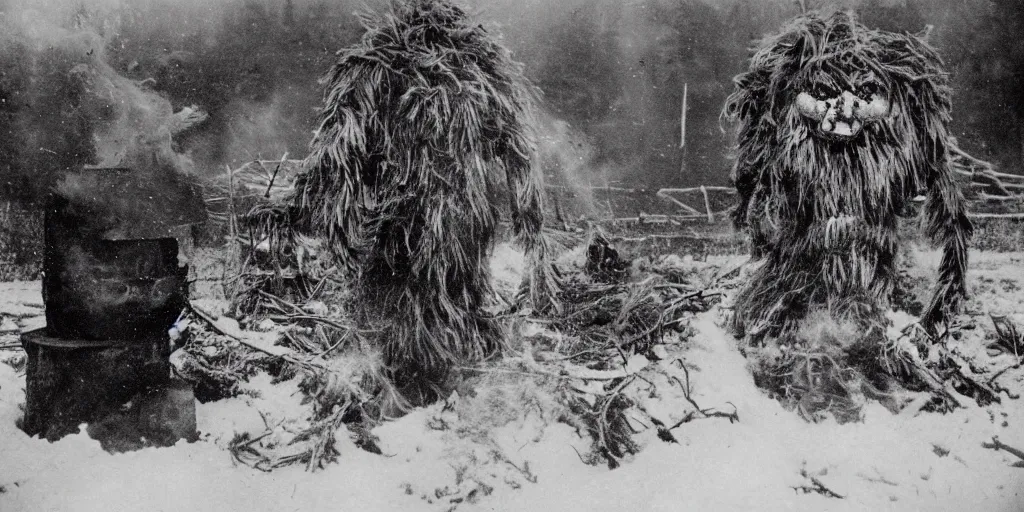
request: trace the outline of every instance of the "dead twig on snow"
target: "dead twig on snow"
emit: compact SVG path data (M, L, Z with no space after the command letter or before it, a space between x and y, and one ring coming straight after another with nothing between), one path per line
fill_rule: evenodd
M809 479L812 485L795 486L793 489L798 492L809 493L814 492L830 498L845 499L845 497L828 488L817 478L811 475L805 470L801 470L801 476Z
M695 419L696 414L700 414L702 418L719 417L729 419L730 423L739 422L738 410L734 404L728 403L734 407L734 411L730 413L719 411L713 408L702 409L692 397L692 390L688 370L681 359L677 359L673 362L678 362L680 368L684 373L685 383L679 380L679 378L673 375L668 376L670 379L675 380L682 390L684 394L685 399L694 407L693 411L688 412L686 416L668 429L670 431L686 423Z
M1020 458L1021 460L1012 464L1013 467L1024 468L1024 451L1007 445L999 440L997 436L993 436L991 444L983 442L982 445L985 448L992 449L997 451L1001 450L1006 451Z

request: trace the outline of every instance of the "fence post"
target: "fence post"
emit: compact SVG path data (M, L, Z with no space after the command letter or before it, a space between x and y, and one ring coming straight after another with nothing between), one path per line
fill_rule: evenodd
M709 224L714 223L714 218L712 210L710 204L709 199L709 195L706 187L701 184L700 189L703 195L707 216Z

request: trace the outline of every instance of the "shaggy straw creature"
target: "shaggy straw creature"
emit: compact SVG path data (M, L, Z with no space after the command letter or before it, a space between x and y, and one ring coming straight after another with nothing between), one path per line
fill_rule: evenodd
M814 13L797 19L779 34L765 40L751 60L749 70L735 78L736 89L727 102L725 114L740 121L738 153L733 176L741 199L733 220L737 227L750 229L754 257L766 260L736 300L736 326L753 340L795 334L806 315L821 309L840 322L854 322L867 336L884 334L884 311L894 287L898 249L897 217L907 210L913 197L925 194L927 233L944 247L937 286L920 322L931 330L955 313L964 297L968 241L972 231L965 203L955 178L954 157L961 153L948 131L951 104L946 72L936 52L918 37L870 30L857 23L849 14L839 12L826 17Z
M443 381L452 366L486 358L500 349L503 337L499 324L480 309L492 298L487 262L503 207L510 210L513 229L534 260L537 280L531 288L538 303L557 287L550 267L543 264L546 245L542 237L542 182L532 163L533 148L527 123L532 94L508 51L495 42L482 26L470 22L463 11L444 0L398 0L383 14L363 17L366 32L360 43L339 53L340 58L326 78L325 103L306 171L297 181L294 209L303 228L324 237L340 264L355 271L358 300L369 321L379 323L386 362L394 371L398 384L422 391Z

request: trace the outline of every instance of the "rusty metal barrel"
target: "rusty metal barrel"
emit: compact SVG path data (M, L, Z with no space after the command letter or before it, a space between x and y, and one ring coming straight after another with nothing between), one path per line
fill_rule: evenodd
M148 337L166 333L184 307L187 293L187 267L179 262L179 240L204 210L200 193L185 182L162 176L140 176L130 169L84 169L69 176L51 196L46 210L43 290L49 334L56 337L96 340L122 340Z
M187 289L187 267L178 265L178 241L174 238L127 240L105 240L94 234L84 233L80 228L85 221L70 211L66 199L54 198L46 214L43 288L47 322L52 336L96 340L120 340L142 338L166 333L185 305Z
M183 258L181 241L190 239L191 227L205 220L205 209L199 187L174 169L149 169L142 173L127 169L82 169L68 173L52 193L46 210L43 290L47 327L21 335L28 356L24 431L53 441L76 430L81 423L89 423L89 433L111 452L150 446L167 446L181 439L195 440L194 396L189 386L170 377L168 332L187 304L187 258Z

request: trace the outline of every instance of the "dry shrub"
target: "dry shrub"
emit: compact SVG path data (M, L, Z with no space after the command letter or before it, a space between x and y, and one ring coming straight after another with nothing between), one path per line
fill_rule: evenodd
M619 459L638 453L639 445L632 439L635 433L625 414L635 405L633 400L619 392L612 392L591 402L582 397L570 392L562 398L567 402L571 416L567 415L563 420L588 434L592 441L592 450L589 456L582 459L589 464L606 463L610 469L616 469L620 464Z
M300 388L306 393L308 400L314 404L314 418L323 419L341 407L352 412L345 419L347 423L355 421L369 421L375 423L387 418L398 417L410 408L390 379L379 350L354 347L330 359L322 372L310 373L306 375Z
M543 376L526 376L523 368L516 369L515 363L496 367L465 379L460 388L459 399L453 407L459 421L452 429L461 435L482 442L489 438L495 430L514 423L523 424L532 414L544 425L552 424L565 413L565 406L557 401L559 380Z
M858 420L864 401L863 385L871 385L868 376L881 373L876 357L858 360L850 355L874 351L879 344L878 331L865 333L857 322L837 318L828 310L816 310L804 317L795 333L783 340L773 340L765 347L748 349L748 354L753 356L752 366L756 383L773 394L786 406L795 410L808 421L819 421L831 415L841 422Z

